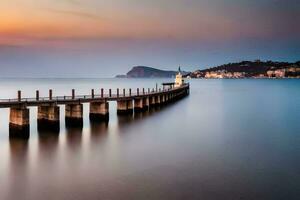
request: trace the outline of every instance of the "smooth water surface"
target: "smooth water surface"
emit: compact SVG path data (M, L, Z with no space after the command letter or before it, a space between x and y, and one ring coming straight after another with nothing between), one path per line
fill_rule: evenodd
M116 103L110 103L110 123L90 123L88 119L88 104L84 104L84 129L66 129L64 123L64 106L61 106L61 130L59 134L39 133L36 127L36 108L30 108L31 132L29 141L9 140L8 125L9 109L1 109L0 116L0 199L8 200L13 199L231 199L299 199L300 194L300 80L191 80L191 91L189 96L176 103L141 114L120 118L116 114ZM155 84L171 80L157 79L0 79L0 98L15 98L17 89L22 89L24 96L34 96L36 88L40 90L42 96L47 96L49 87L54 90L54 95L70 95L72 87L76 89L77 94L90 94L90 89L117 88L155 87Z

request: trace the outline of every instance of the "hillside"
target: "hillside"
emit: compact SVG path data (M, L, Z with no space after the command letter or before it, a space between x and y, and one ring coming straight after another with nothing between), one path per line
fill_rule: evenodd
M129 78L168 78L175 77L177 71L172 71L162 70L150 67L144 66L135 66L125 75L119 75L115 77L122 78L126 77ZM189 73L191 72L182 72L186 74Z
M279 62L267 61L265 62L257 60L258 61L244 61L237 63L231 63L218 66L202 70L198 70L189 74L193 78L252 78L262 78L267 77L271 78L275 77L279 78L290 77L300 77L300 61L294 63L284 62Z

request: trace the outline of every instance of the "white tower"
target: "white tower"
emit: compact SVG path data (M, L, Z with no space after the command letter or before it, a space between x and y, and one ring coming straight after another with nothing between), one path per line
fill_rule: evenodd
M180 87L184 84L184 80L182 76L180 66L179 67L178 72L175 79L175 89L176 87Z

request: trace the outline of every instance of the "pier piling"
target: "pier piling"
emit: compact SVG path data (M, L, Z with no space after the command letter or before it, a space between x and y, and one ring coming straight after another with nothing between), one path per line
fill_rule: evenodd
M60 126L60 110L59 106L55 105L48 105L44 106L38 106L38 130L41 131L48 131L59 132Z
M75 127L82 127L83 125L83 105L81 104L66 104L65 109L65 118L66 126L70 127L74 126Z
M119 100L121 101L117 101L117 114L121 115L126 114L132 114L133 112L133 101L131 100Z
M134 112L140 112L144 111L144 109L143 98L138 98L134 100Z
M91 102L90 105L90 112L89 117L91 121L108 121L109 119L109 103L107 102Z
M30 130L29 113L29 109L25 107L11 107L10 110L9 132L9 136L12 138L16 137L17 138L29 139Z

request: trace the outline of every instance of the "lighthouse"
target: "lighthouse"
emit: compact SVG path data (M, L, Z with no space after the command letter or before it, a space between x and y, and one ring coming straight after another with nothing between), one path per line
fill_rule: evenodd
M181 87L184 83L184 79L183 79L180 67L179 65L177 76L176 74L175 83L175 89L177 87Z

